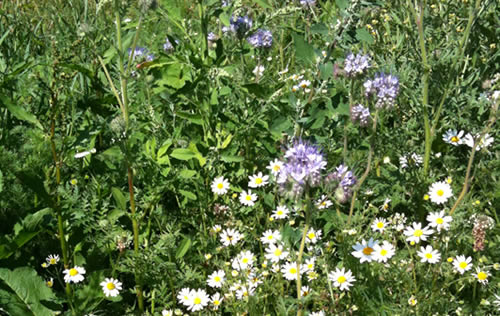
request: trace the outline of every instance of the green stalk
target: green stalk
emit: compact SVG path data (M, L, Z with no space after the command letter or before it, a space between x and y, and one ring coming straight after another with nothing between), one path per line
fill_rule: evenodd
M311 208L309 195L307 192L306 197L306 204L305 215L306 221L299 250L297 261L297 296L299 307L298 305L297 316L303 315L302 306L300 305L301 291L301 282L300 267L304 250L306 237L307 237L307 233L309 229L310 223Z
M358 191L360 190L361 186L366 179L371 169L371 163L373 156L374 152L376 132L377 126L378 116L379 110L377 109L374 115L373 123L372 127L373 131L370 142L369 154L368 155L367 164L364 172L362 176L356 186L354 190L351 202L348 219L347 224L349 225L351 221L351 218L353 214L355 203Z

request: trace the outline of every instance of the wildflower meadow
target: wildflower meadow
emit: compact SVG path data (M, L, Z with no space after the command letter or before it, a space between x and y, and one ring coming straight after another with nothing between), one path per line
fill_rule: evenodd
M492 0L69 0L0 0L0 315L23 316L68 315L74 316L107 315L297 315L500 315L500 130L498 125L500 96L500 2Z

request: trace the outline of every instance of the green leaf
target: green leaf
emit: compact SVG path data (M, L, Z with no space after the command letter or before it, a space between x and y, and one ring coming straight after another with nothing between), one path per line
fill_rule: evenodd
M204 167L203 166L206 164L206 158L204 158L202 154L201 154L197 148L196 144L192 142L191 142L188 147L195 155L195 156L199 162L200 166Z
M126 211L126 208L127 200L125 196L119 188L114 187L110 190L112 190L112 194L115 201L119 209L123 210L121 211Z
M194 193L180 189L179 188L179 193L183 195L185 197L191 200L197 200L197 196Z
M189 160L197 156L193 153L190 149L182 148L175 148L170 155L172 157L179 160Z
M20 106L15 104L8 98L6 96L0 95L0 100L3 105L10 111L12 115L14 115L17 119L26 121L31 123L38 127L38 128L43 129L42 125L40 123L34 115L28 112L23 108Z
M1 171L0 172L0 194L3 190L3 175Z
M193 114L186 112L178 111L180 112L176 112L176 115L182 118L186 119L195 124L199 125L203 125L203 123L202 116L199 114Z
M348 3L347 0L336 0L335 2L337 6L340 10L344 10L348 7Z
M175 258L178 259L182 258L187 252L191 246L192 242L190 238L189 237L185 237L178 248L176 253Z
M328 31L329 31L327 27L322 23L317 23L319 24L314 24L311 28L311 32L314 33L320 34L326 36L328 35Z
M367 29L363 27L364 28L358 29L356 31L356 37L359 41L364 42L368 44L372 44L374 43L374 39L372 35L369 33Z
M253 2L257 4L263 8L266 9L272 9L272 6L268 4L266 0L253 0Z
M310 63L310 64L314 63L315 55L313 47L304 40L303 36L295 33L292 36L294 41L295 49L295 53L297 60L301 61L305 63Z
M240 162L244 161L244 157L237 156L225 155L224 154L220 157L222 161L227 162Z
M0 268L0 281L4 286L0 287L0 300L3 309L12 315L23 315L46 316L55 315L56 313L42 304L43 301L54 301L56 298L51 289L47 287L45 283L33 268L26 267L22 267L12 270Z
M179 174L181 178L186 179L192 178L197 172L193 170L185 169L183 169Z

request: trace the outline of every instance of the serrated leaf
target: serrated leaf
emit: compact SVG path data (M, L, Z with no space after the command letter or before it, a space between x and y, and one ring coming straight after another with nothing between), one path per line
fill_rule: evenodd
M179 193L183 195L185 197L191 200L197 200L197 196L193 193L189 191L184 191L186 190L179 189Z
M185 237L179 246L176 253L175 258L178 259L182 258L187 252L191 246L192 242L190 238L189 237Z

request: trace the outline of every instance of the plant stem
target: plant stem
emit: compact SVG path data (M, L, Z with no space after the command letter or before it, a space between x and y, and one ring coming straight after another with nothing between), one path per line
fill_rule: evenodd
M297 316L303 315L302 311L302 307L300 303L301 293L301 282L300 267L304 250L306 237L307 237L307 233L309 229L310 223L311 208L309 195L307 192L306 197L306 202L305 217L306 221L299 250L297 261L297 296L299 307L298 305Z
M371 162L373 157L375 144L376 133L378 117L379 110L377 109L374 115L373 123L372 127L373 131L370 142L370 145L366 168L362 176L356 186L354 190L351 202L348 219L347 223L349 226L351 219L353 212L358 191L360 190L361 186L366 179L371 169Z

